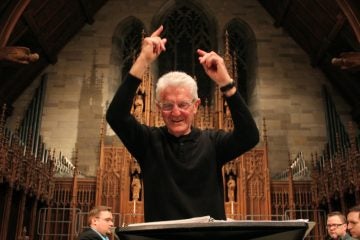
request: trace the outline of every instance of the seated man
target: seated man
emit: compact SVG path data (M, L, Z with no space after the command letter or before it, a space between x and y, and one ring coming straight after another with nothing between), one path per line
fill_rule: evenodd
M99 206L94 208L89 212L88 219L89 228L87 228L78 236L77 240L109 240L108 236L107 235L111 234L111 230L114 225L113 224L113 217L110 208L105 206Z

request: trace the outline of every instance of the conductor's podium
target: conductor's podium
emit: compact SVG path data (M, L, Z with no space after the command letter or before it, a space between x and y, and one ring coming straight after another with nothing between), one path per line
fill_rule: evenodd
M300 221L220 221L196 223L192 222L186 223L175 223L170 221L169 223L163 222L154 224L150 223L140 224L136 224L124 227L119 227L114 230L120 240L251 240L302 240L314 226L314 222Z

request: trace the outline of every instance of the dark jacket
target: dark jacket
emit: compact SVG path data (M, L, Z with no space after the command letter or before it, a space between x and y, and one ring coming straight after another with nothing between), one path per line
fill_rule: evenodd
M78 235L77 240L103 240L99 234L93 230L93 229L89 227L90 228L86 228L83 232Z

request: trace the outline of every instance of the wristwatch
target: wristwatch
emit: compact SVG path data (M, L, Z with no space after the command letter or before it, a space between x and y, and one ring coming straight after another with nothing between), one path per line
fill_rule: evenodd
M233 79L231 82L221 87L220 86L220 91L223 93L225 93L229 90L233 88L235 86L235 82Z

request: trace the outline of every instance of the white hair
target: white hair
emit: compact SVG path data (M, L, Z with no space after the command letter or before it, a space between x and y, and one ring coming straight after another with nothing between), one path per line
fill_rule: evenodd
M173 71L165 74L160 77L156 85L156 100L160 102L160 96L163 90L168 87L170 86L175 87L185 87L189 89L193 98L194 99L198 99L198 92L197 94L198 89L196 81L189 75L184 72L177 71Z

